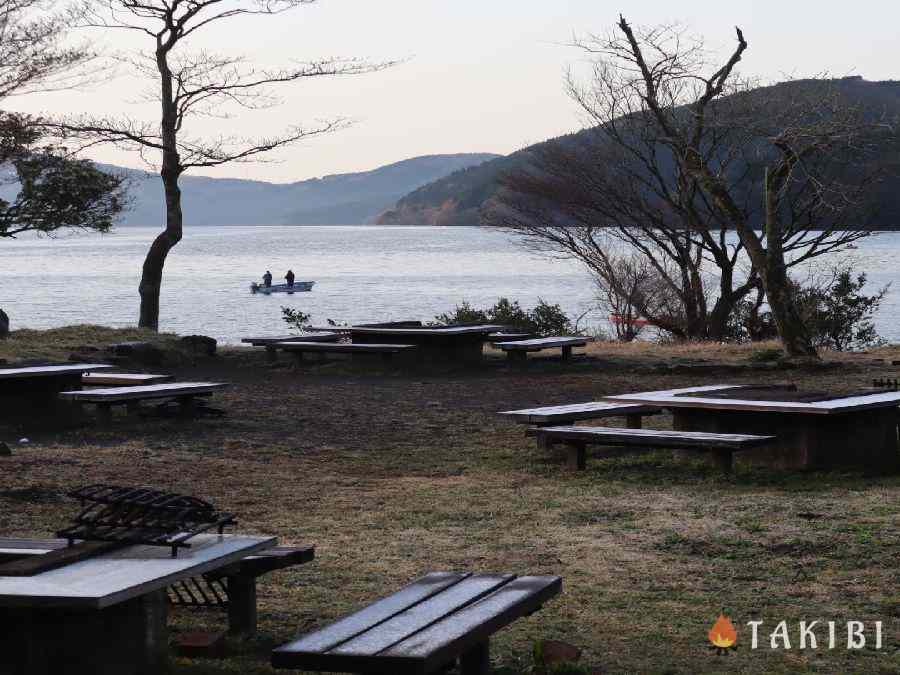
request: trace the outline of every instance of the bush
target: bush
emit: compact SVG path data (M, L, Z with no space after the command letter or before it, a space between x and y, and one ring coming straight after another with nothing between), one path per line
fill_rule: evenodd
M862 292L868 280L864 272L855 276L849 266L835 268L827 281L804 286L796 284L793 289L800 313L809 332L814 346L843 351L864 349L884 342L877 332L872 320L888 290L889 285L869 297ZM758 298L756 302L745 300L738 304L729 322L727 340L737 342L778 339L778 331L770 311L764 310L762 302Z
M290 327L302 332L308 331L311 315L305 313L300 310L296 310L289 307L281 306L282 318Z
M839 271L830 287L825 292L814 290L807 302L808 324L816 345L840 351L860 349L883 344L884 340L878 335L872 319L888 290L889 286L884 287L874 295L868 296L861 293L867 282L866 273L860 273L854 278L848 268Z
M767 363L776 362L783 358L784 354L782 350L769 348L771 349L762 349L753 351L749 357L749 361L756 363Z
M435 317L436 322L449 325L454 324L496 323L541 336L571 334L577 332L571 320L563 311L558 304L549 304L540 299L537 305L531 310L524 310L519 303L501 297L493 307L482 309L473 308L470 303L464 301L451 312L442 314Z

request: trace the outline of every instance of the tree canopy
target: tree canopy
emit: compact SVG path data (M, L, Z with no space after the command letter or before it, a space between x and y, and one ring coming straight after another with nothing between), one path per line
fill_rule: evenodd
M86 46L63 46L62 41L67 25L66 17L47 13L37 0L7 0L0 11L0 164L3 168L3 183L17 186L17 195L9 200L0 198L0 238L10 238L25 232L49 234L68 228L107 232L125 205L123 178L102 172L87 160L73 158L63 146L52 144L41 135L41 119L5 110L10 96L75 86L81 73L79 69L91 61L93 55Z

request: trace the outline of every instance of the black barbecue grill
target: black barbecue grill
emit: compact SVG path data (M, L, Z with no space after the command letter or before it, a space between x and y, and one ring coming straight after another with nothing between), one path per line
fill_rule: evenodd
M57 532L58 537L67 539L70 547L78 541L118 543L124 545L145 545L170 547L172 556L177 558L178 548L190 547L188 540L198 534L216 529L220 535L226 527L236 525L236 519L232 514L217 511L209 502L193 497L150 489L96 484L70 492L69 496L81 501L82 510L73 520L73 524Z

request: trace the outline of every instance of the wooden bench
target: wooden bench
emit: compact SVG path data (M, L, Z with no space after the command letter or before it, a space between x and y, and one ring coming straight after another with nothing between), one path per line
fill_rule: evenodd
M546 602L561 592L562 580L555 576L525 576L437 572L428 574L403 589L333 623L274 650L272 654L272 667L313 671L391 674L395 675L436 673L459 660L462 675L485 675L490 672L489 657L489 640L492 635L515 620L538 610Z
M129 414L136 414L140 408L140 402L146 400L173 399L177 401L183 414L190 414L194 409L196 397L212 395L216 391L223 389L229 385L223 383L189 382L174 383L128 387L117 387L61 392L59 398L78 404L94 404L97 409L98 418L102 424L110 422L112 414L111 408L115 405L125 405Z
M539 446L546 447L555 443L561 443L568 447L568 466L581 471L586 468L586 445L592 445L636 447L642 450L652 448L666 448L703 451L711 453L721 469L728 473L732 470L733 452L765 445L775 440L775 436L676 431L579 426L560 426L556 427L533 427L528 433L537 437Z
M270 362L275 362L277 358L278 345L287 342L322 342L327 343L338 342L342 336L340 332L334 331L320 331L316 331L297 335L292 335L268 337L257 337L243 338L240 342L256 347L265 347L267 358Z
M126 373L113 373L100 372L96 373L85 373L82 377L82 386L102 386L106 387L115 386L136 386L165 383L173 381L174 375L158 374Z
M246 635L255 633L257 625L257 579L267 573L310 562L315 558L315 546L279 546L246 556L238 562L202 576L181 581L166 590L170 603L177 606L202 608L224 606L228 609L229 633ZM34 539L0 538L0 562L8 562L30 556L35 556L66 548L68 542L64 539Z
M304 354L309 353L327 354L380 355L384 361L389 362L398 354L411 353L417 350L416 345L400 344L381 344L375 343L371 344L355 343L321 343L292 341L277 343L277 347L295 356L298 360L302 360Z
M526 340L494 342L494 346L504 351L510 360L524 362L529 352L539 352L546 349L561 348L562 360L570 360L573 347L584 347L590 339L585 337L545 337Z
M523 332L503 331L488 334L485 338L485 341L493 343L499 342L520 341L536 338L535 334Z
M310 562L315 558L315 546L280 546L247 556L237 563L204 575L200 578L190 579L169 587L168 593L171 604L178 606L196 607L200 608L226 604L228 615L229 632L233 634L251 635L256 632L258 619L257 604L257 578L265 574ZM222 603L220 595L225 595L226 602Z
M620 404L604 402L588 402L584 403L505 411L498 413L516 421L517 423L540 427L562 425L584 420L600 419L612 417L625 417L627 427L641 429L643 416L654 415L662 413L662 408L652 406L636 404Z

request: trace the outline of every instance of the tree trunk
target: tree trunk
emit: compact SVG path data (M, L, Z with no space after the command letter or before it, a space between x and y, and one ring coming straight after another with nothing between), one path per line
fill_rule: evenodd
M764 271L761 275L768 302L786 353L791 358L814 359L818 357L807 328L798 310L784 258L782 229L779 221L775 199L776 187L773 177L767 168L765 176L765 221L767 247L765 252Z
M166 228L154 241L145 259L139 289L141 300L139 322L139 327L157 331L159 326L159 303L164 265L169 252L182 238L183 217L181 205L181 193L177 182L183 170L177 146L178 114L173 92L173 77L167 62L168 52L174 43L174 36L168 42L160 44L156 53L157 66L160 74L162 115L160 128L162 145L162 165L160 173L164 188L166 208Z
M164 171L162 177L166 203L166 229L156 237L150 248L144 262L139 290L141 301L140 306L139 327L157 331L159 326L160 296L163 270L168 253L182 239L182 224L181 194L178 185L178 175L167 176Z
M770 174L766 171L766 216L767 248L763 247L761 240L746 222L742 213L721 181L710 172L696 152L688 150L682 160L689 172L693 175L704 190L729 218L746 250L752 265L760 277L786 353L790 358L818 359L818 355L813 345L795 304L784 262L781 234L775 207L776 200L775 189L769 190Z

